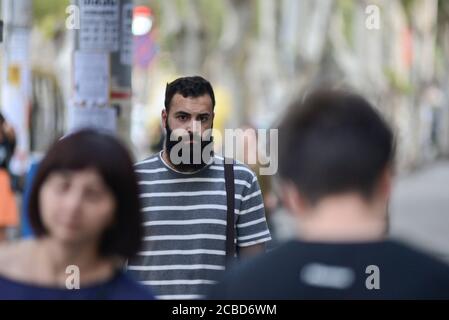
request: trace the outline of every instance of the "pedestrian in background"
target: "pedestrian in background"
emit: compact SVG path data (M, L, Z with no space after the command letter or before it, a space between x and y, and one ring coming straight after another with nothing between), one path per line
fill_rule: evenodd
M7 122L0 112L0 242L6 240L8 228L17 227L19 222L17 205L14 193L11 186L11 180L8 169L10 161L14 153L16 142L14 130Z
M142 205L141 210L144 217L145 234L142 253L128 263L128 272L141 283L153 286L155 292L160 299L199 299L204 297L210 287L236 256L244 259L264 252L271 238L266 221L263 200L257 177L254 172L242 163L235 160L225 163L224 158L210 152L213 141L210 131L213 127L215 98L212 86L206 79L198 76L178 78L167 85L165 95L165 108L161 114L162 121L166 134L164 149L158 153L136 164L135 168L138 175ZM193 161L197 156L200 161Z

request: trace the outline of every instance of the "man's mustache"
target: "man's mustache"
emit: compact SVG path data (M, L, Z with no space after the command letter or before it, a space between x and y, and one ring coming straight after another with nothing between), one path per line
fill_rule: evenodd
M200 135L191 133L188 135L180 135L178 136L174 134L171 135L170 140L173 141L181 142L181 141L190 143L190 142L210 141L211 139L211 135L207 135L203 137Z

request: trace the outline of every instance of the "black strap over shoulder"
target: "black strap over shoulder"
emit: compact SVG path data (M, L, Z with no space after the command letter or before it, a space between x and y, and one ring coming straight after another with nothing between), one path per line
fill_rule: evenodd
M229 159L224 159L224 170L226 191L227 203L227 210L226 245L226 254L227 266L234 260L235 252L235 215L234 211L235 207L235 193L234 176L234 172L233 161Z

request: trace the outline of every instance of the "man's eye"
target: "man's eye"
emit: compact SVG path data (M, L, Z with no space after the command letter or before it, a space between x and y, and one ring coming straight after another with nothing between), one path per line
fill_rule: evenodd
M201 122L205 122L209 119L208 118L207 116L204 116L200 117L200 119Z
M184 121L187 119L187 116L183 115L179 115L178 118L179 120Z

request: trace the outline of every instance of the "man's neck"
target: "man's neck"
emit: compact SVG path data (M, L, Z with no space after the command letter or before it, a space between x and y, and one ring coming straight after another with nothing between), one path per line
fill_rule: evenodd
M169 153L165 147L162 152L162 158L167 165L172 169L179 172L192 173L198 171L199 169L192 168L186 167L185 169L181 170L172 163L169 156Z
M166 164L167 163L172 169L176 170L176 168L172 163L168 154L168 152L166 148L165 147L162 151L162 157Z
M324 199L315 207L304 214L305 218L298 223L298 234L299 238L305 241L320 242L363 242L380 241L385 237L386 223L386 214L383 213L385 208L382 208L377 205L368 203L356 195L349 195L345 196L338 196Z

